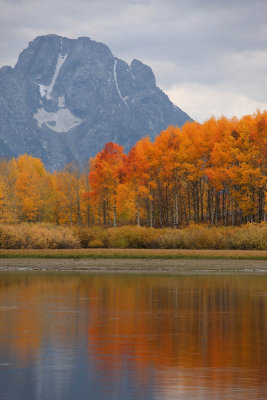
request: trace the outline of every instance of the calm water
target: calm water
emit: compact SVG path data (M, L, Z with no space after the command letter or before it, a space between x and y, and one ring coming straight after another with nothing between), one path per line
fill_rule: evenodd
M95 275L86 274L9 272L0 274L0 399L20 400L43 399L59 400L103 399L107 400L194 399L267 399L267 275L183 275L179 276Z

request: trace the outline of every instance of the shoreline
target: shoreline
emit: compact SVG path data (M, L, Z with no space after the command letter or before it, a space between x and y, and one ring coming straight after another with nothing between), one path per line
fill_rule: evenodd
M267 261L267 250L229 250L189 249L132 249L94 248L82 249L0 249L0 259L21 259L25 258L34 259L125 259L129 259L170 260L180 260L184 259L193 260L195 259L200 260L216 260L220 259L229 260L263 260Z
M7 271L58 271L104 273L220 273L267 273L267 250L196 250L174 249L100 249L42 249L0 250L0 272Z
M264 260L253 260L201 259L182 259L178 260L150 259L59 259L9 258L4 259L0 259L0 272L17 271L23 271L28 272L32 271L57 272L77 272L100 273L160 273L164 274L187 273L267 273L267 262Z

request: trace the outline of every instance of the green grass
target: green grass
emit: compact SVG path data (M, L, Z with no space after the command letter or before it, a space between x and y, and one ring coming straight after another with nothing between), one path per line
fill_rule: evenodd
M130 259L169 260L192 259L197 259L195 260L204 259L202 260L209 259L242 260L267 260L267 256L265 255L262 256L258 255L227 255L193 254L168 254L170 255L162 254L122 254L118 253L106 254L99 254L69 253L54 254L50 253L46 254L38 253L29 253L13 252L11 253L0 253L0 259L28 259L26 258L35 259Z

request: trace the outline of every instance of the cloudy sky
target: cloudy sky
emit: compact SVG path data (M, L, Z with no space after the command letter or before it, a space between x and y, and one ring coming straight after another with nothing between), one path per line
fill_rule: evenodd
M259 110L267 109L267 0L0 0L0 65L14 65L20 52L26 47L29 41L39 35L54 33L72 38L87 36L108 45L116 56L129 62L136 58L151 66L156 76L158 86L166 92L174 103L180 107L196 120L203 121L211 115L241 116Z

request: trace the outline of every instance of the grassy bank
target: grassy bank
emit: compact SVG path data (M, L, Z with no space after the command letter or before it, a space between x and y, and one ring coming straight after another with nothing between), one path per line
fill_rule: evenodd
M77 249L146 249L201 250L267 250L267 224L250 224L239 227L211 227L203 225L192 225L186 228L177 230L168 228L161 229L147 228L143 228L135 226L126 226L104 229L100 227L94 227L90 228L57 226L46 224L28 224L25 223L17 225L0 225L0 250L4 257L3 249L48 249L52 250L61 249L75 249L73 252L81 255L86 253L86 257L93 257L93 254L103 258L105 254L102 250L99 254L94 250L92 254L90 251L77 253ZM115 257L119 257L122 253L118 253ZM126 251L124 257L128 256Z
M267 260L267 250L185 250L177 250L171 249L167 250L161 249L74 249L76 250L68 249L53 250L49 249L38 249L8 250L0 249L0 258L32 258L55 259L125 259L164 260L187 259L218 259L241 260Z

